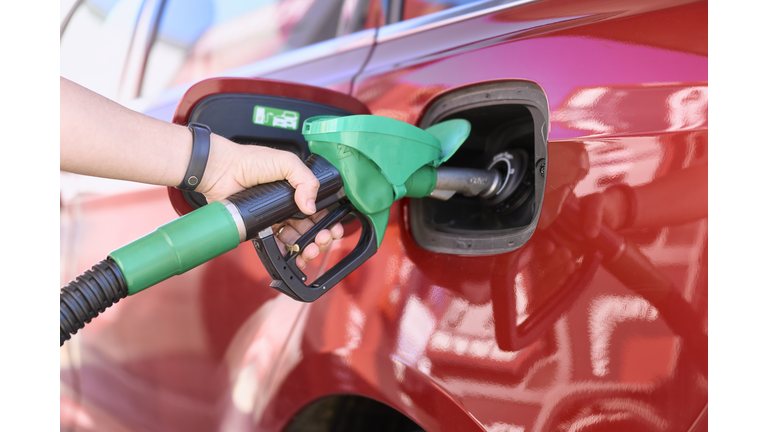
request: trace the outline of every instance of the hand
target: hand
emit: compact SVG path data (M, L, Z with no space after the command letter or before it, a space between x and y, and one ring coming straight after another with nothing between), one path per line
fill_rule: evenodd
M256 185L285 179L296 189L295 200L299 208L303 213L311 215L316 212L315 201L320 182L297 156L292 153L262 146L237 144L212 133L209 158L203 178L196 190L204 195L209 202L220 201L246 188Z
M275 236L279 248L285 257L287 251L284 246L286 244L295 244L298 239L318 222L328 214L328 210L322 210L303 220L288 219L285 223L272 226L273 232L277 233L280 228L284 227L281 233ZM300 269L304 269L309 261L317 257L320 253L329 250L333 241L342 238L344 231L342 225L338 223L329 230L323 230L319 232L315 238L314 243L308 245L296 260L296 264Z
M272 226L275 233L282 225L287 225L280 236L276 236L279 248L285 252L284 243L293 243L327 214L325 210L316 213L315 201L319 187L319 182L312 172L297 156L292 153L261 146L237 144L212 133L210 154L203 178L196 191L202 193L209 202L220 201L251 186L286 179L296 190L294 198L299 209L304 213L312 216L303 220L289 220L285 223ZM303 269L309 261L317 257L319 253L329 249L333 239L342 238L343 228L339 223L329 230L323 230L317 235L313 244L308 245L296 261L298 267Z

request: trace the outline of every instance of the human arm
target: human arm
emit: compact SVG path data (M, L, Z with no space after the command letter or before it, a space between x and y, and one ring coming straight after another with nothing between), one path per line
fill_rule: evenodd
M168 186L179 186L186 171L192 148L192 135L186 127L158 120L126 108L64 78L60 78L60 169L80 174ZM298 207L305 214L315 214L311 220L318 220L325 212L316 213L315 201L319 182L298 157L291 153L261 146L245 146L236 144L216 134L211 134L210 153L204 174L196 190L204 195L209 202L221 200L250 186L285 179L296 189L295 198ZM299 268L322 251L330 247L332 238L340 238L344 230L339 225L318 234L315 243L307 247L297 261ZM290 221L291 230L285 229L280 241L294 242L294 234L306 231L309 221Z

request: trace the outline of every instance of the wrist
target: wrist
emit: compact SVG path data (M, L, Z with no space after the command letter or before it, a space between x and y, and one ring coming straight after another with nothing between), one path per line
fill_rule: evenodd
M192 144L190 158L182 181L176 187L179 189L187 191L195 191L199 186L207 168L211 144L211 131L208 126L198 123L191 122L187 127L192 136Z
M211 190L218 181L227 175L234 165L234 162L236 158L235 154L238 146L230 141L223 137L212 133L210 136L210 147L208 159L205 171L196 192L204 194Z
M154 184L160 184L165 186L176 187L183 181L188 168L192 152L193 142L193 137L189 130L186 126L172 124L171 132L164 136L160 144L167 149L162 155L158 155L158 161L163 161L164 165L161 178Z

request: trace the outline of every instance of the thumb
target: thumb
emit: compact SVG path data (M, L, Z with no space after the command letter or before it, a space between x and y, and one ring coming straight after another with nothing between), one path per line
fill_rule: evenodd
M296 190L294 198L298 207L304 214L311 215L316 212L316 207L315 202L317 197L317 193L320 185L318 180L312 172L298 157L291 153L286 152L286 156L280 159L280 170L284 177Z

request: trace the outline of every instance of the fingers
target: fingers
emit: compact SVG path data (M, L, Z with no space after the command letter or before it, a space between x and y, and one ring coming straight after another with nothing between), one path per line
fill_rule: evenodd
M310 230L318 222L328 214L327 210L322 210L311 217L301 220L291 219L286 221L286 223L293 227L295 230L301 234L303 234Z
M343 237L344 229L340 222L334 225L330 230L331 236L333 240L339 239ZM324 209L309 217L308 219L312 221L313 225L318 223L324 218L328 215L328 211ZM315 243L322 243L317 240L320 237L316 236ZM322 251L326 250L321 248Z
M343 237L344 231L343 226L340 224L342 223L338 223L332 227L330 231L333 239L339 239Z
M295 244L301 235L298 231L289 224L287 222L286 224L273 226L273 230L275 233L275 237L278 247L284 256L287 255L287 251L284 246L287 244ZM314 252L314 248L309 250L312 244L308 246L296 260L296 264L299 269L304 269L308 261L315 257L319 254ZM312 253L311 258L310 257L310 252Z
M279 162L281 172L285 178L296 190L294 198L298 207L304 214L311 215L316 212L316 207L315 202L320 183L311 171L298 157L291 153L287 153Z
M308 245L305 249L300 255L297 259L297 266L305 265L310 261L318 257L320 252L316 244L312 243L312 244ZM299 259L300 257L304 263L300 262ZM305 267L299 267L303 269Z
M329 250L332 246L333 240L343 237L343 228L340 224L336 224L330 229L321 230L315 237L314 242L305 247L300 256L296 258L296 263L299 268L303 269L309 261L316 258L321 253ZM283 250L282 244L295 244L301 236L314 226L316 220L318 221L328 214L327 210L322 210L311 217L303 220L289 220L283 225L278 225L273 227L281 250Z
M317 194L319 187L319 182L310 169L293 153L260 146L244 146L235 144L212 133L211 154L209 158L208 168L199 189L209 202L225 198L243 189L256 185L285 179L296 191L294 197L299 210L308 215L315 214Z
M321 230L315 238L314 244L315 244L319 247L321 252L328 250L330 248L332 240L333 240L331 234L329 230Z
M300 228L299 230L288 224L286 224L277 238L285 244L295 244L302 234ZM333 238L332 237L332 233L328 230L322 230L317 235L313 244L317 245L321 253L331 248ZM306 252L310 245L308 245L304 252ZM310 259L315 258L312 255Z
M296 262L297 267L302 270L306 268L307 262L303 259L301 255L297 257L295 262Z

